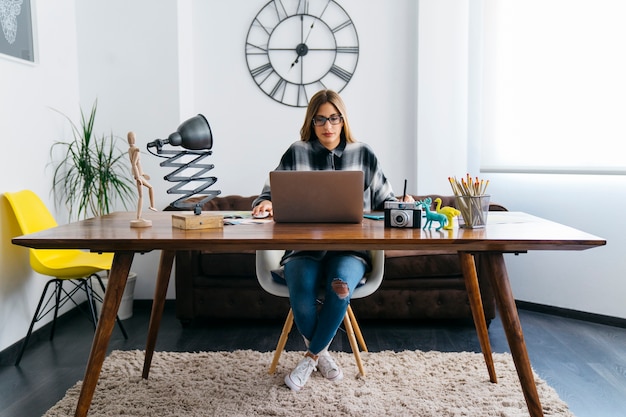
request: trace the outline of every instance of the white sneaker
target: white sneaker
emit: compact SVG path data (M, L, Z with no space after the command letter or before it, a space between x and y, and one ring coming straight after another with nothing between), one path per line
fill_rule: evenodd
M307 356L302 359L296 367L290 374L286 375L284 380L286 385L291 389L296 392L300 391L304 386L308 380L311 374L316 368L316 361L312 358Z
M318 360L317 368L323 376L329 380L334 381L340 381L343 377L343 373L340 367L336 363L327 350L323 352L324 353L320 353Z

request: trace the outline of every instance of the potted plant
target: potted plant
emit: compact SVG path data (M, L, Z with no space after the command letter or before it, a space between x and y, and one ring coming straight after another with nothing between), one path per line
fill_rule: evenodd
M71 124L73 136L71 141L56 141L52 146L50 153L55 166L52 186L55 202L64 204L69 212L69 217L84 218L108 214L119 200L126 209L127 203L135 199L135 188L129 168L129 160L126 152L120 151L116 144L117 138L113 134L97 136L93 132L97 107L96 99L88 117L81 111L80 127L76 125L69 117L65 116ZM60 160L54 162L55 156L60 156Z
M135 184L130 171L128 153L120 150L117 145L119 138L112 134L99 136L94 134L94 126L97 109L97 99L87 117L82 110L79 126L67 116L61 113L70 123L72 128L72 139L68 141L55 141L50 151L54 171L52 186L55 204L62 204L67 208L70 221L74 218L80 219L108 214L119 201L126 209L129 202L135 201ZM132 314L133 296L136 274L130 272L120 308L120 319L129 318ZM95 285L95 291L102 295L100 285ZM107 278L102 279L106 286Z

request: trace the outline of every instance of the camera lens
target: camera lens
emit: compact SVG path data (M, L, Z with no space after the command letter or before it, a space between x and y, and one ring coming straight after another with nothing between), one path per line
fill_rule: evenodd
M396 211L393 218L394 220L394 226L399 227L404 227L408 225L409 225L410 221L409 215L404 211Z

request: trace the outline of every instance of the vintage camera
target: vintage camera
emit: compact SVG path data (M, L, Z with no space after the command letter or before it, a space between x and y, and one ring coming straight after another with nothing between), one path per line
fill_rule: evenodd
M421 210L417 207L419 207L416 202L407 203L403 202L393 202L389 201L384 203L384 217L385 227L410 228L420 228L421 224Z

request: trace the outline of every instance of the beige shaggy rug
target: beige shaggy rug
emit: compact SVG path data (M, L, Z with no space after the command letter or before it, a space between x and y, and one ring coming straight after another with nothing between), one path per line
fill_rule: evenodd
M482 353L449 353L417 351L362 353L367 376L360 379L352 354L343 352L334 353L346 376L338 383L328 382L318 372L314 373L305 388L300 393L293 393L283 383L284 374L294 367L301 357L302 352L283 352L276 375L267 372L273 353L242 350L233 352L211 352L189 353L155 352L148 381L141 379L144 351L115 351L106 359L90 410L89 416L217 416L221 417L244 416L468 416L520 417L528 414L511 356L507 354L493 354L499 384L490 384ZM574 416L552 388L535 376L545 416ZM46 413L45 417L73 416L80 389L80 382L66 392L65 397Z

